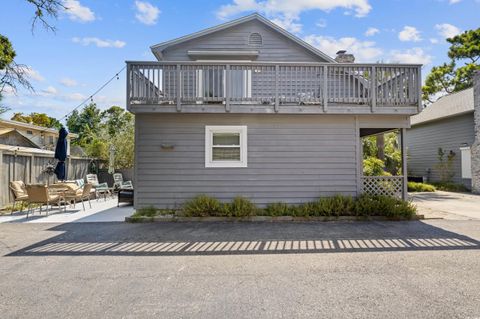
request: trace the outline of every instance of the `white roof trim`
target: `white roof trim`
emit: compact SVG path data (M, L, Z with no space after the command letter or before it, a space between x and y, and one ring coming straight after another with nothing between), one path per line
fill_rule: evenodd
M469 113L474 111L474 105L473 88L470 88L442 97L434 103L424 109L423 111L416 115L411 117L411 124L412 126L424 123Z
M327 61L327 62L336 63L336 61L326 54L294 35L275 24L266 18L257 13L253 13L253 14L209 28L178 38L150 46L152 52L160 61L162 57L161 51L170 46L174 45L196 38L216 32L248 21L255 20L255 19L267 25L296 43L302 46L316 55Z

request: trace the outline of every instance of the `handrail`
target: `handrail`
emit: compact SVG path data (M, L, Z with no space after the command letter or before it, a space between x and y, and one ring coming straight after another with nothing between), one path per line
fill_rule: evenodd
M178 112L182 111L182 105L207 104L224 104L226 112L230 111L231 105L251 104L271 106L277 113L282 105L319 105L324 113L329 111L329 106L366 107L373 113L384 107L403 107L418 108L421 103L421 64L379 64L292 62L263 62L187 61L143 62L127 61L127 105L144 104L161 105L175 105Z

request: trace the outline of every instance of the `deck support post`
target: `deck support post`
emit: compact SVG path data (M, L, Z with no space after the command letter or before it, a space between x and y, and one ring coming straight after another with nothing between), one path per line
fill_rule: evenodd
M275 65L275 103L274 108L275 112L278 112L279 110L279 82L279 65L277 65L279 64Z
M371 85L370 89L371 101L371 113L373 113L376 111L377 103L377 99L376 95L377 91L376 70L376 67L374 66L372 66L371 71Z
M422 81L421 72L421 68L419 65L418 70L417 80L418 82L418 112L421 112L423 107L422 100Z
M178 112L181 112L181 107L182 109L181 102L181 65L179 64L177 64L176 69L176 93L177 97L176 101L177 103L176 108Z
M230 107L230 96L231 78L230 65L227 64L225 67L226 80L225 81L225 108L226 112L230 112L231 108Z
M406 138L406 128L402 128L401 131L401 145L402 165L403 184L402 193L402 198L403 200L407 200L408 196L408 180L407 163L407 159Z
M328 106L328 67L329 66L325 65L323 67L323 111L326 112L327 112Z

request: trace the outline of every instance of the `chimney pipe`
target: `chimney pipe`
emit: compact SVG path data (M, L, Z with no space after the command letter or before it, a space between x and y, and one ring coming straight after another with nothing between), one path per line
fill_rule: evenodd
M354 55L353 54L349 54L345 53L348 51L344 50L339 50L336 54L335 61L337 61L339 63L354 63L355 59Z

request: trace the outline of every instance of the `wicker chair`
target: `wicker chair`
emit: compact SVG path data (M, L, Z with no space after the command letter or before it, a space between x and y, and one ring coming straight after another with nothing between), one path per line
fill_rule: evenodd
M52 204L55 203L59 206L59 210L61 210L61 202L64 201L64 197L59 194L50 194L46 185L26 185L26 188L28 196L28 203L27 219L31 210L31 204L40 204L40 212L41 214L43 205L47 206L46 214L48 215Z
M20 212L24 211L23 210L23 204L24 202L28 202L28 196L25 185L23 181L12 181L9 183L9 187L13 195L14 201L12 207L11 213L12 215L15 209L15 206L17 202L21 202L20 208Z
M90 208L92 208L90 200L90 196L92 187L92 184L88 183L83 186L83 191L79 192L67 192L65 195L65 200L69 202L73 201L73 206L75 209L76 202L81 200L83 208L84 212L85 211L85 207L84 200L88 200Z

